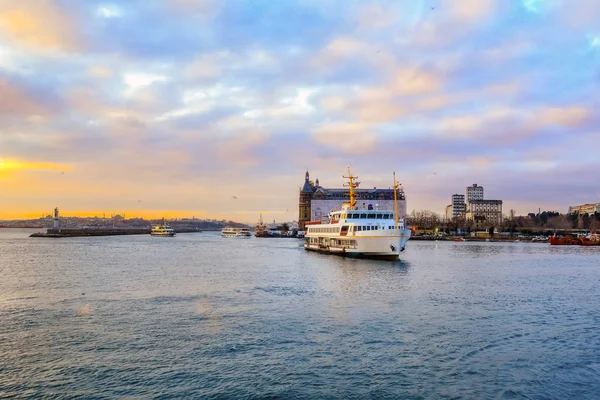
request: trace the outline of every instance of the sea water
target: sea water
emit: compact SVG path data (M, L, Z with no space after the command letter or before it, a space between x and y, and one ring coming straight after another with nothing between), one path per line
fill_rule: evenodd
M400 262L358 260L305 252L300 239L224 239L216 232L180 234L173 238L150 235L53 239L28 238L29 231L0 230L0 398L287 398L328 399L342 398L597 399L600 395L600 248L525 243L409 242Z

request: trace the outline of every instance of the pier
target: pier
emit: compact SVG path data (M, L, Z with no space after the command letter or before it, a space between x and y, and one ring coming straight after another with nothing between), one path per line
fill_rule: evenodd
M29 237L48 238L56 238L79 237L102 236L134 235L149 235L151 231L150 227L146 228L49 228L46 233L40 232L34 233ZM183 233L202 232L202 230L190 228L177 229L176 233Z

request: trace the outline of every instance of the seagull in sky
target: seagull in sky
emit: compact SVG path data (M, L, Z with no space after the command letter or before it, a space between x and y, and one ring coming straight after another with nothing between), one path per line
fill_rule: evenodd
M236 196L232 196L232 198L237 200L238 198Z

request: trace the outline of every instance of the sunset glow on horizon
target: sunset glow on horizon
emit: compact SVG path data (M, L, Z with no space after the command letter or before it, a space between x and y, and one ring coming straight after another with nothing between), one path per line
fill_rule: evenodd
M462 193L475 182L485 187L485 197L504 200L504 214L513 208L519 215L543 209L566 212L569 205L600 202L600 189L596 183L600 162L596 146L600 141L600 2L591 0L557 1L448 0L422 1L370 0L357 2L325 1L218 1L214 0L84 1L77 2L0 0L0 219L37 218L58 207L65 216L98 216L125 213L128 218L209 218L255 223L261 213L266 220L289 221L298 219L298 192L307 171L325 187L341 187L347 166L360 177L361 188L390 187L393 170L406 191L408 210L429 209L442 214L453 193Z

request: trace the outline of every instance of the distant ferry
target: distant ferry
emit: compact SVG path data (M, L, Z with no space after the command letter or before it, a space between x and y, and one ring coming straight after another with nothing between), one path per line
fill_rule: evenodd
M258 237L268 237L267 226L263 223L262 214L261 214L258 222L255 228L255 236Z
M226 237L231 238L235 237L240 238L248 238L252 237L252 235L248 228L238 228L226 227L222 229L221 234L222 237Z
M394 177L394 206L396 212L376 210L358 210L354 196L354 189L358 187L358 183L354 181L357 177L351 174L348 167L349 176L343 176L349 180L349 193L350 201L342 206L341 210L330 212L327 224L319 221L306 223L304 248L308 250L359 258L370 258L390 260L398 260L401 252L405 250L405 246L411 235L411 230L405 227L404 220L399 218L396 194L399 186Z
M176 235L175 231L171 226L163 224L164 225L157 225L152 227L151 231L151 235L154 236L169 236L171 237Z

